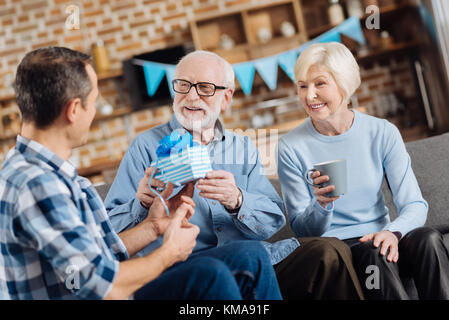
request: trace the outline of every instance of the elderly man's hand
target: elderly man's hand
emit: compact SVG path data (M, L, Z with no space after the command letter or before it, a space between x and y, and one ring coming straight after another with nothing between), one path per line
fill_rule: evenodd
M220 202L223 206L229 210L237 209L241 204L239 200L241 193L240 189L236 186L234 177L232 173L222 170L215 170L207 173L205 179L198 179L197 187L200 191L199 195L205 198L216 200Z

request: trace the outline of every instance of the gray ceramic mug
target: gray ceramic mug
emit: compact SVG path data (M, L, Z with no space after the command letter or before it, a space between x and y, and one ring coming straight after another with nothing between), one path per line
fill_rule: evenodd
M338 159L336 160L328 161L320 163L314 164L312 169L307 170L304 175L304 179L309 185L320 188L325 187L330 185L334 185L335 187L334 191L330 192L325 195L332 197L343 195L347 192L347 176L346 159ZM322 176L329 175L329 181L318 185L315 184L309 180L309 174L315 171L319 171Z

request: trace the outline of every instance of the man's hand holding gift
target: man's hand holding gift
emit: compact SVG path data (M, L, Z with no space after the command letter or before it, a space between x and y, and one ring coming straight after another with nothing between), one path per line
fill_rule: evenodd
M235 210L239 209L242 203L242 194L240 189L236 185L234 177L232 173L222 170L216 170L214 171L209 171L204 179L199 179L198 182L197 187L200 191L199 195L205 198L216 200L220 202L227 210Z

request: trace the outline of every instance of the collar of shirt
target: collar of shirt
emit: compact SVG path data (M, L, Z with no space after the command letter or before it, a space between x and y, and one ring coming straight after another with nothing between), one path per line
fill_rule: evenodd
M214 137L212 141L210 142L219 141L224 141L226 136L226 132L224 128L223 124L220 119L217 119L215 124L214 131ZM180 124L175 115L173 115L169 123L171 130L181 129L185 130L186 133L188 131Z
M17 135L17 142L15 147L24 157L37 158L42 161L40 165L44 167L49 167L58 172L63 174L67 176L73 180L76 178L77 174L75 167L68 161L61 158L53 152L41 144L33 140L31 140L20 135Z

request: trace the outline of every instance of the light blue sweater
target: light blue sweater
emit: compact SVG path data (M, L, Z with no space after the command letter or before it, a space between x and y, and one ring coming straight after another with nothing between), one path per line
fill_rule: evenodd
M424 225L427 216L428 204L423 198L411 166L411 162L398 129L391 123L386 120L367 115L354 110L355 116L352 127L346 133L336 136L325 136L316 131L310 118L281 138L278 145L278 173L285 205L292 228L297 236L333 236L342 240L384 230L399 231L403 236L413 229ZM326 209L320 206L313 194L313 189L303 179L303 173L317 163L342 158L347 159L348 179L348 191ZM381 188L385 173L392 191L394 202L398 211L398 216L394 221L390 221L388 209L385 204Z

